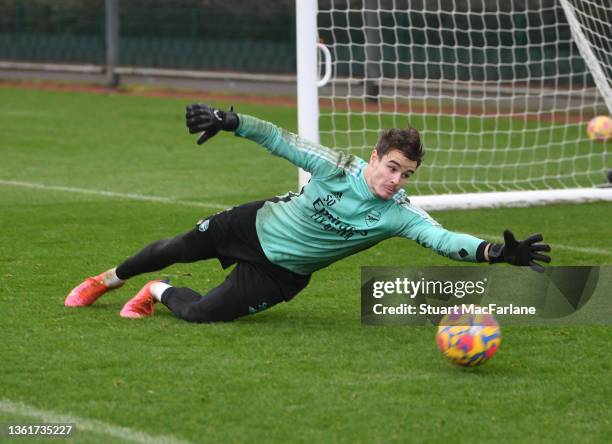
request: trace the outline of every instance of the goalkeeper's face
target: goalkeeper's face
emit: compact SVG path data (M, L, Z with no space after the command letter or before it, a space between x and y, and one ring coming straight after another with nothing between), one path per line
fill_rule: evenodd
M398 191L402 188L408 179L417 169L417 162L409 159L402 154L400 150L392 150L380 157L374 149L368 164L364 172L365 178L368 185L373 194L384 200L388 200Z

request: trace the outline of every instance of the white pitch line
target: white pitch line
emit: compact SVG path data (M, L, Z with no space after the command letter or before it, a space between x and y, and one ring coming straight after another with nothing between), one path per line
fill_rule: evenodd
M197 207L220 209L226 209L231 207L230 205L216 204L212 203L189 201L182 201L167 197L151 196L129 193L122 193L100 190L48 185L38 183L6 180L0 179L0 185L55 191L94 195L99 196L134 200L159 203ZM612 255L612 251L608 250L584 247L580 247L558 244L554 244L554 248L582 253L591 254L604 255L608 256ZM498 235L479 234L474 236L486 239L500 239Z
M594 254L608 256L612 256L612 250L608 250L593 248L572 246L554 243L550 245L554 252L555 249L565 250L582 253L590 254ZM475 234L474 236L484 239L496 239L500 240L502 238L498 235L482 234Z
M48 185L38 183L7 180L0 179L0 185L11 186L34 189L39 189L49 191L56 191L91 195L142 201L180 205L195 207L199 207L219 209L226 209L232 206L227 205L203 202L177 200L173 198L166 197L152 196L129 193L122 193L100 190Z
M47 410L43 410L20 402L16 402L6 399L0 399L0 412L31 418L47 423L74 423L76 428L76 434L80 431L86 431L110 436L128 441L145 444L191 444L187 441L181 440L172 436L164 435L153 436L146 433L125 427L117 426L100 421L63 413Z

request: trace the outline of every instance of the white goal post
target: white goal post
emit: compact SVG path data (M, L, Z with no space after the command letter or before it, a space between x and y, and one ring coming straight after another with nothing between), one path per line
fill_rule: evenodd
M609 151L612 144L590 141L586 133L587 122L596 115L612 113L612 8L608 0L470 0L455 2L431 0L296 0L298 111L298 128L301 136L367 159L382 129L412 125L421 132L426 154L424 163L406 188L414 203L427 209L490 207L593 200L612 200L607 174L612 167ZM332 71L328 85L317 88L318 76L324 74L317 57L317 45L322 43L330 50ZM300 188L309 178L300 172Z

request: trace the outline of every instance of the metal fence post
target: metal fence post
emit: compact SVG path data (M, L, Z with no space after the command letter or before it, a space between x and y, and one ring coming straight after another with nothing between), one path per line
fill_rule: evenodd
M380 85L382 74L381 70L382 54L381 42L382 42L380 17L378 12L379 0L366 0L365 5L366 9L365 14L366 62L365 85L366 100L370 102L375 102L379 101Z
M118 63L119 49L119 9L118 0L105 0L106 30L106 82L108 86L114 88L119 85L119 77L115 69Z

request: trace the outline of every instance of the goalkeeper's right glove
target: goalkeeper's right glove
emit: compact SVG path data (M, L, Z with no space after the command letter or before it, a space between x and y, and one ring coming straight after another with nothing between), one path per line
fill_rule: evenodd
M237 114L233 112L233 106L226 112L210 107L205 104L193 104L186 107L186 124L191 134L198 133L202 133L196 142L200 145L216 135L220 130L229 131L235 131L239 125L239 119Z
M504 262L519 266L529 266L534 270L538 272L544 272L544 267L535 261L550 263L551 257L540 252L551 252L550 246L545 243L540 243L543 239L541 234L533 235L523 241L517 241L514 235L511 231L506 229L503 234L504 236L504 243L494 244L489 244L488 253L488 260L490 264Z

